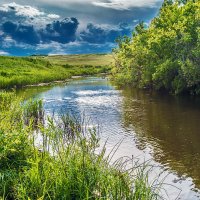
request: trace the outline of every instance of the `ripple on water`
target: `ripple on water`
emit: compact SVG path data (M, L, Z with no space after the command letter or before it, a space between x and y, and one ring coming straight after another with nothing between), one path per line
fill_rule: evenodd
M116 143L123 139L123 142L116 153L115 158L126 155L131 157L133 155L142 161L150 159L152 164L158 166L167 173L162 176L169 175L164 179L167 184L163 186L168 192L170 200L174 199L179 192L178 188L182 190L179 200L195 200L200 199L198 191L195 187L194 181L195 176L190 176L192 170L184 166L186 160L194 161L194 154L199 158L198 149L198 145L194 145L188 141L198 144L198 134L191 134L189 138L186 131L192 129L194 133L199 129L196 125L199 120L199 113L197 109L189 110L191 113L185 122L183 115L187 110L183 109L184 113L180 108L187 108L187 106L179 106L176 102L162 98L158 99L137 91L133 94L133 90L126 90L120 91L111 86L106 79L96 78L89 78L82 80L76 80L69 83L64 87L57 86L46 92L42 92L38 96L43 99L45 109L48 114L72 111L77 114L84 113L92 119L89 125L98 125L102 126L100 136L103 144L108 138L107 147L110 151ZM198 178L199 170L197 166L192 166L194 175ZM181 138L177 133L179 129L183 130L180 132ZM154 170L155 173L159 174L160 170ZM189 119L194 115L194 120ZM172 148L173 144L178 148ZM182 178L185 172L187 172L184 178ZM177 121L177 117L182 120ZM188 122L192 126L187 126ZM177 147L176 143L181 145ZM172 185L177 187L173 189ZM174 142L174 138L178 139ZM149 100L151 98L154 100Z

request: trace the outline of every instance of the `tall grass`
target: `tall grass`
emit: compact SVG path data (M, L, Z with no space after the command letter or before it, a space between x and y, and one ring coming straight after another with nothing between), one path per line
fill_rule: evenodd
M41 101L32 101L22 104L20 100L16 98L15 94L5 92L0 94L1 107L0 118L0 199L54 199L79 200L99 199L122 200L149 200L158 198L158 190L149 185L148 176L143 168L133 167L129 170L126 169L127 161L120 159L111 164L111 154L106 155L106 145L100 148L98 135L95 129L86 129L82 125L81 121L69 115L64 115L55 120L49 117L44 121L45 116L43 112ZM36 144L37 137L40 137L40 142Z

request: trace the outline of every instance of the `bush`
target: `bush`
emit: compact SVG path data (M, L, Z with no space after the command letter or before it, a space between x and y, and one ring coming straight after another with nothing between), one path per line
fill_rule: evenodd
M117 82L121 82L123 84L132 84L142 88L153 88L157 90L164 89L172 93L178 94L183 92L187 92L191 94L199 94L200 90L200 47L200 29L199 27L200 19L199 15L200 11L200 2L196 0L179 1L165 0L157 17L154 18L148 28L142 22L136 26L132 38L124 37L118 40L118 48L114 49L116 61L113 71L113 78L117 77Z

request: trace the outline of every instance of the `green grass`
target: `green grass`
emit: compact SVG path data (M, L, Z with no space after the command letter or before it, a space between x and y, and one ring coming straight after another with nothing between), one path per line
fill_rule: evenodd
M41 200L45 199L86 200L93 199L120 200L149 200L158 199L158 191L155 185L150 185L148 179L148 175L142 167L134 166L128 172L125 168L127 161L120 159L112 164L110 162L112 155L106 156L106 146L99 148L99 138L95 129L85 130L80 119L67 115L60 116L59 120L55 120L49 117L46 120L45 126L43 121L45 117L42 106L41 101L29 101L24 104L21 103L22 99L17 99L14 93L0 93L0 195L0 199L4 200L17 199L24 199ZM38 134L42 137L41 142L38 146L35 142Z
M110 71L111 65L110 66L111 60L111 55L103 55L82 55L60 56L52 56L40 57L42 56L34 57L25 57L21 58L17 57L12 57L0 56L0 89L17 88L27 85L42 83L46 83L59 80L63 80L68 79L72 76L87 75L92 75L102 73L106 73Z
M63 65L66 64L78 66L90 65L93 66L110 66L114 63L113 56L110 54L77 54L75 55L59 55L43 57L44 60L48 60L50 62L55 64L59 64Z

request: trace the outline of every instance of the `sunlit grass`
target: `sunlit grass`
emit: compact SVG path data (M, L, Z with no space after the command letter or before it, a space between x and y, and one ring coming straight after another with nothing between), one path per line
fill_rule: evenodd
M112 54L77 54L73 55L61 55L49 56L43 57L43 59L55 64L62 64L62 65L66 64L66 63L70 65L81 66L87 65L96 66L111 66L114 62L114 60Z
M75 61L72 63L67 60L60 62L62 60L60 57L56 57L53 59L50 57L41 58L35 57L28 57L24 58L10 57L0 56L0 89L19 88L28 85L32 85L40 83L48 83L53 81L69 79L71 76L84 75L91 75L108 72L110 70L110 66L105 64L105 59L98 59L98 62L96 62L96 65L91 65L87 57L83 60L81 65L76 64L76 58L70 58Z
M159 191L151 185L148 180L148 175L143 167L132 166L131 170L126 170L126 163L123 158L111 163L112 151L108 156L106 153L106 145L100 148L98 134L94 128L90 129L85 127L80 119L67 114L55 119L55 118L45 116L43 110L41 101L31 101L21 104L22 101L16 97L14 93L9 93L5 92L0 94L1 107L0 118L0 199L69 199L83 199L90 200L88 199L133 200L143 199L144 200L157 199ZM41 136L40 143L36 145L37 136Z

